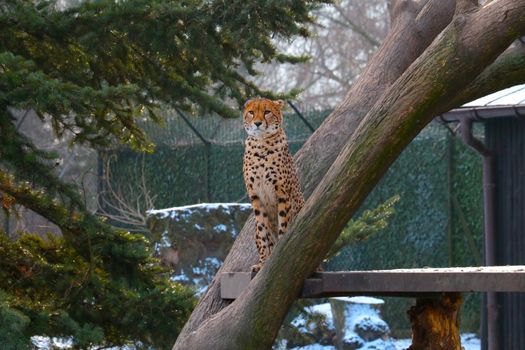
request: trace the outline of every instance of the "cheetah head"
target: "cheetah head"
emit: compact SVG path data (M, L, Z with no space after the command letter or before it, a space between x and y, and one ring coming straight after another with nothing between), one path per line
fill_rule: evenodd
M277 133L281 129L283 120L281 111L284 104L282 100L273 101L269 99L257 97L249 100L244 104L243 119L244 127L248 135L257 138L267 138Z

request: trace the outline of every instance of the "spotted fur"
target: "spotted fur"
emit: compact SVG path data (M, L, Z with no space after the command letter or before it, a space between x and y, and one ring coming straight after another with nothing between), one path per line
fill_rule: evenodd
M246 102L243 114L244 127L248 135L245 144L243 171L243 176L256 220L255 241L259 256L259 262L251 268L253 272L259 271L262 265L266 261L278 239L286 233L290 222L304 205L304 201L293 159L289 152L287 139L282 124L283 118L282 113L283 101L274 101L263 98L256 98Z

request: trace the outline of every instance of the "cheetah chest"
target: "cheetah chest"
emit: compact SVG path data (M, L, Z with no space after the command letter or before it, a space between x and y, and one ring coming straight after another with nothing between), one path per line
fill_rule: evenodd
M271 226L271 231L274 232L277 226L277 204L276 185L280 183L282 178L280 175L278 157L277 155L270 155L272 156L258 157L256 156L249 160L249 167L250 171L248 175L248 182L252 184L253 188L253 193L258 196L264 209L268 215L269 222Z

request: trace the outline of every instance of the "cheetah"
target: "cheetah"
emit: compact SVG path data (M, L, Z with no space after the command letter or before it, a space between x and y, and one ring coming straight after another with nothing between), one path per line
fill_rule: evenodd
M256 220L255 241L259 256L259 262L251 268L253 272L258 272L271 253L275 244L286 232L290 222L304 205L304 201L295 165L289 151L287 138L283 129L283 121L282 110L284 102L280 100L274 101L264 98L254 98L245 103L243 115L243 123L248 136L245 142L245 149L243 167L243 176Z

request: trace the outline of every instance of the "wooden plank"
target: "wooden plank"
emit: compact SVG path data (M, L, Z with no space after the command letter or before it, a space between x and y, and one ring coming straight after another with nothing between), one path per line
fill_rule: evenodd
M525 292L525 266L496 266L492 267L437 268L361 271L328 272L316 273L310 278L306 280L301 294L301 298L311 298L353 295L389 296L419 297L448 292ZM246 272L236 272L221 274L221 296L225 299L235 299L249 283L252 277L252 273Z

